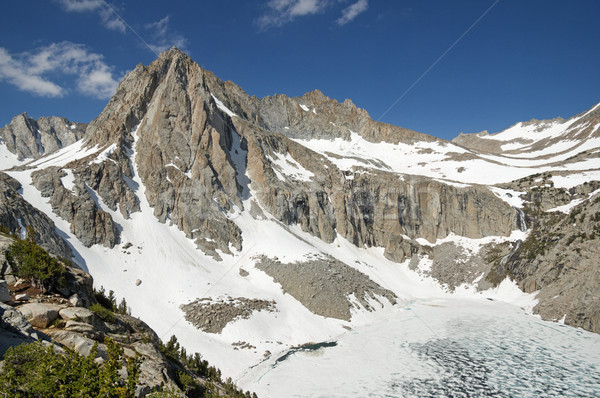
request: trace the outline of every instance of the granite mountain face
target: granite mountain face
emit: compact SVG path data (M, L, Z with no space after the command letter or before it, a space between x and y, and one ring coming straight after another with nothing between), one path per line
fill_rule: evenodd
M335 331L334 321L351 328L353 320L410 299L391 276L399 269L433 280L447 293L466 285L482 292L510 278L525 292L538 292L536 312L547 318L600 333L599 257L600 221L600 113L599 106L568 120L522 122L499 134L460 135L452 142L375 121L348 99L341 103L316 90L294 99L281 94L262 98L247 95L237 84L222 81L177 49L170 49L148 66L139 65L126 75L103 112L86 126L55 117L33 120L21 114L0 131L4 172L0 176L0 186L6 193L0 205L0 218L12 230L32 224L46 248L66 258L72 254L100 283L116 283L114 289L143 314L156 290L144 286L163 286L160 308L177 308L199 298L202 315L186 313L200 329L228 349L252 318L271 319L273 331L247 333L271 351L285 331L299 323ZM290 340L290 344L309 341L312 332L304 331ZM182 277L192 267L197 279ZM148 321L154 328L161 321L149 315Z
M357 109L350 101L340 104L316 91L296 100L281 95L260 100L251 98L231 82L224 83L211 73L203 70L183 53L173 50L164 54L149 67L138 67L125 78L114 97L100 116L89 125L85 144L116 148L104 163L104 168L116 168L110 175L111 186L122 186L123 190L99 190L101 199L122 204L130 191L121 181L130 174L130 160L126 149L133 141L132 131L136 130L137 142L136 165L145 187L148 200L159 220L174 223L203 250L217 256L215 249L230 254L230 247L240 250L242 243L239 228L226 216L234 208L243 209L244 194L251 188L261 206L285 225L300 225L302 229L330 243L338 233L358 245L385 247L390 257L403 261L405 255L400 247L404 235L412 238L423 237L431 241L445 237L450 233L475 238L493 235L509 235L517 226L517 213L487 190L476 188L459 189L430 179L412 178L402 182L395 173L387 172L386 167L366 175L360 170L341 170L326 157L308 150L292 138L347 138L352 130L371 142L408 143L436 141L433 137L372 121L364 110ZM299 169L311 174L314 178L279 178L277 160L290 156ZM87 165L79 172L93 189L104 176ZM134 203L127 200L128 206L120 205L121 212L136 211ZM301 106L312 108L315 112L305 112ZM247 158L236 164L236 157Z

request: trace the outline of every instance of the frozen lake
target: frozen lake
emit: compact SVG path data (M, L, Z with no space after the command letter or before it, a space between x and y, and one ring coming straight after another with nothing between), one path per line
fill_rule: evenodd
M237 381L239 385L264 397L470 397L474 396L495 397L590 397L600 395L600 335L556 323L545 322L533 316L525 314L519 307L496 301L468 299L437 299L415 301L373 324L352 330L329 341L326 347L294 350L271 358L251 369Z

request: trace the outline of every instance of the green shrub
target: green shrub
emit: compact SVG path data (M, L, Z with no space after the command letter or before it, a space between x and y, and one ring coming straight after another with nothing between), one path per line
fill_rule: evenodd
M22 239L16 238L14 243L10 246L7 252L7 259L18 277L29 280L33 285L45 291L50 291L58 287L64 286L66 282L66 271L64 266L56 259L51 256L41 247L35 243L35 232L32 227L27 227L27 239Z
M105 321L112 323L115 321L115 317L113 312L99 304L100 303L94 303L88 308L92 311Z
M40 341L9 348L4 356L4 365L0 371L0 396L7 397L38 397L42 398L91 397L134 397L136 386L139 376L139 362L137 358L123 359L123 349L107 337L106 341L108 358L101 366L94 361L97 354L97 342L87 358L68 348L64 354L56 353L53 346L45 347ZM124 365L127 370L128 378L122 381L118 372Z
M108 296L106 296L105 290L103 286L101 286L99 291L94 290L94 295L99 304L105 308L111 311L116 311L116 300L114 296L114 291L110 290Z
M202 359L201 354L188 355L183 347L181 347L175 335L173 335L166 344L160 343L159 346L160 351L172 362L176 364L180 367L185 367L188 371L184 372L180 371L176 373L175 378L178 386L190 396L221 397L214 383L218 383L222 385L229 397L236 398L255 398L256 394L239 390L230 378L223 382L221 371L215 367L209 365L208 361ZM199 384L193 376L208 379L208 382L204 385ZM157 395L161 397L172 395Z

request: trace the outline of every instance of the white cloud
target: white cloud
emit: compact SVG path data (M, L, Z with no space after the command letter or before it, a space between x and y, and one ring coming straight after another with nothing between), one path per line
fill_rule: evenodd
M64 91L63 88L52 82L38 75L31 74L24 70L23 66L20 61L14 59L4 48L0 48L0 81L5 80L16 86L23 91L28 91L41 96L57 97L62 96Z
M343 10L340 18L336 20L336 23L341 26L346 24L350 22L356 18L360 14L364 12L368 9L368 0L358 0L357 2L349 6Z
M126 32L126 26L124 22L111 7L103 0L55 0L68 12L76 12L80 13L87 12L94 12L99 15L103 25L108 29L124 33Z
M113 77L110 68L104 64L98 64L93 68L81 72L78 81L78 88L81 93L100 99L108 99L115 93L118 83Z
M59 3L62 4L66 11L73 12L83 12L94 11L104 6L104 5L102 0L58 0Z
M263 15L256 21L261 28L267 28L275 26L279 26L292 21L298 17L317 14L325 9L331 2L327 0L270 0L267 4L268 12Z
M166 16L158 21L146 25L145 27L150 33L152 40L147 43L150 48L156 53L162 52L174 46L184 51L187 44L187 39L179 34L172 32L169 28L170 16Z
M55 81L60 76L77 76L77 90L82 94L101 99L110 98L115 91L118 83L113 77L112 68L104 63L102 55L88 51L84 45L68 42L62 42L48 45L30 52L12 55L5 49L0 46L0 81L6 81L20 89L40 96L63 97L69 90Z

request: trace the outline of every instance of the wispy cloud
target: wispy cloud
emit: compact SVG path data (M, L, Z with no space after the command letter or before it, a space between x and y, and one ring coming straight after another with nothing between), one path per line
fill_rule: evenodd
M152 38L148 43L148 46L156 53L162 52L174 46L185 51L185 48L187 44L187 39L178 33L172 31L169 27L170 17L166 16L158 21L146 25L145 28L149 31Z
M126 26L124 22L108 4L103 0L55 0L68 12L75 12L80 13L93 12L98 14L103 25L108 29L124 33L126 32Z
M368 0L358 0L353 4L342 10L342 16L336 20L336 23L341 26L346 24L350 22L356 18L360 14L364 12L368 9Z
M254 22L262 29L267 29L282 26L300 17L308 16L317 14L329 9L339 7L341 3L346 3L348 0L268 0L264 6L267 10ZM358 0L349 6L341 10L341 16L334 22L340 26L345 25L353 20L360 14L364 12L368 9L368 0Z
M292 21L298 17L317 14L325 9L331 2L327 0L269 0L267 4L266 4L268 11L260 17L256 21L259 26L264 29L276 26L281 26Z
M23 91L29 92L39 96L56 97L64 96L70 90L56 81L61 76L76 76L76 90L85 95L100 99L110 98L115 92L118 82L113 76L112 68L105 63L102 55L88 51L84 45L65 41L48 45L29 52L12 55L4 48L0 47L0 81L6 81Z

